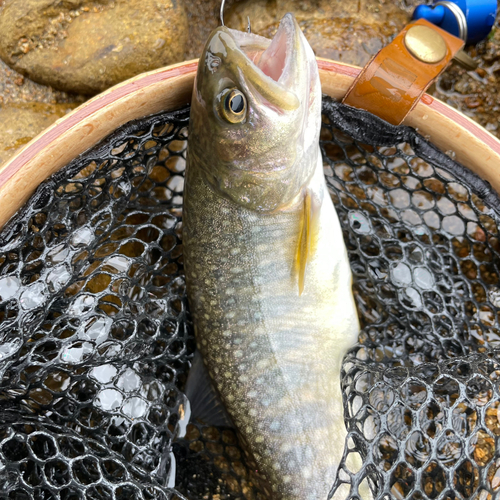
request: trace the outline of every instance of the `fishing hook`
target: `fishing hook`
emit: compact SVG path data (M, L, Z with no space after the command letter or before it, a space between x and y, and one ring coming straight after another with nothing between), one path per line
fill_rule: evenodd
M222 0L220 10L220 17L221 25L224 26L225 26L223 17L224 13L224 10L225 0ZM248 23L247 26L247 31L250 35L251 31L251 24L249 16L247 16Z
M225 27L223 18L224 8L225 0L222 0L220 10L220 15L221 25Z

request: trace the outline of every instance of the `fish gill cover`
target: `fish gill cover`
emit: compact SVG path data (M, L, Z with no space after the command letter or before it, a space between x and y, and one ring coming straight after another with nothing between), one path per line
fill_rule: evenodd
M188 424L186 439L175 440L186 415L186 399L182 391L195 347L185 292L182 259L182 197L189 108L129 123L46 181L0 234L0 499L263 499L256 474L232 430L212 428L198 422ZM494 350L500 345L499 231L498 198L486 183L437 150L411 129L391 126L361 111L352 110L325 98L323 104L322 148L327 182L341 222L353 272L354 292L362 327L358 345L350 351L343 363L343 393L348 439L338 476L331 478L333 498L356 498L358 485L367 480L377 499L491 499L500 489L500 453L496 450L500 427L500 354ZM353 470L355 452L364 459L361 470Z

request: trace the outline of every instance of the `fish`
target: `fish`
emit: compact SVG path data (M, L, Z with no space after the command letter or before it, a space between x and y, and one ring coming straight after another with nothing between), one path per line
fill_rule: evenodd
M319 142L321 123L321 88L315 56L292 13L283 17L273 40L221 26L211 33L199 62L191 103L183 211L183 247L187 293L194 326L196 345L212 383L240 437L256 464L270 498L284 500L316 500L328 497L341 458L346 432L343 415L340 373L343 356L358 340L359 323L352 291L352 276L341 227L326 185Z

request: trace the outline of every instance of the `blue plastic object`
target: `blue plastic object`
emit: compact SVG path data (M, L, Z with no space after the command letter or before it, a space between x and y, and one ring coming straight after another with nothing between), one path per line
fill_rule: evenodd
M467 27L467 37L466 42L474 44L486 38L490 32L494 24L497 10L497 0L451 0L451 2L457 5L461 10L465 16ZM459 24L455 15L449 8L442 5L435 6L431 5L418 5L413 13L413 19L418 19L423 18L456 36L459 36Z

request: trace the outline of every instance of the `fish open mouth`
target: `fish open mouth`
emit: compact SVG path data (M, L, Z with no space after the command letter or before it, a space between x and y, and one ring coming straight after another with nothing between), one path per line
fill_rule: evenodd
M283 18L277 31L269 46L261 55L257 65L265 75L271 77L275 82L280 82L285 73L285 69L289 64L292 57L293 49L298 27L294 18L291 14L287 14Z
M286 52L286 43L283 42L284 37L280 36L278 43L276 44L272 44L270 48L266 50L262 56L266 56L271 48L275 49L274 53L269 55L271 57L261 57L258 66L263 72L265 74L278 82L284 70L287 53ZM273 46L277 44L277 47Z
M278 29L272 40L263 37L255 34L245 33L235 30L230 29L228 30L238 47L252 63L256 67L266 76L278 83L283 84L287 74L290 72L294 57L297 56L300 49L299 35L300 29L293 15L289 13L282 18Z
M301 31L293 15L289 13L284 16L274 37L271 41L255 34L244 33L226 28L238 50L239 54L234 56L239 60L237 64L241 72L245 75L245 79L269 102L285 110L297 109L300 103L297 93L298 87L307 77L308 73L301 70L304 62L307 58L303 52L304 48L301 42Z

